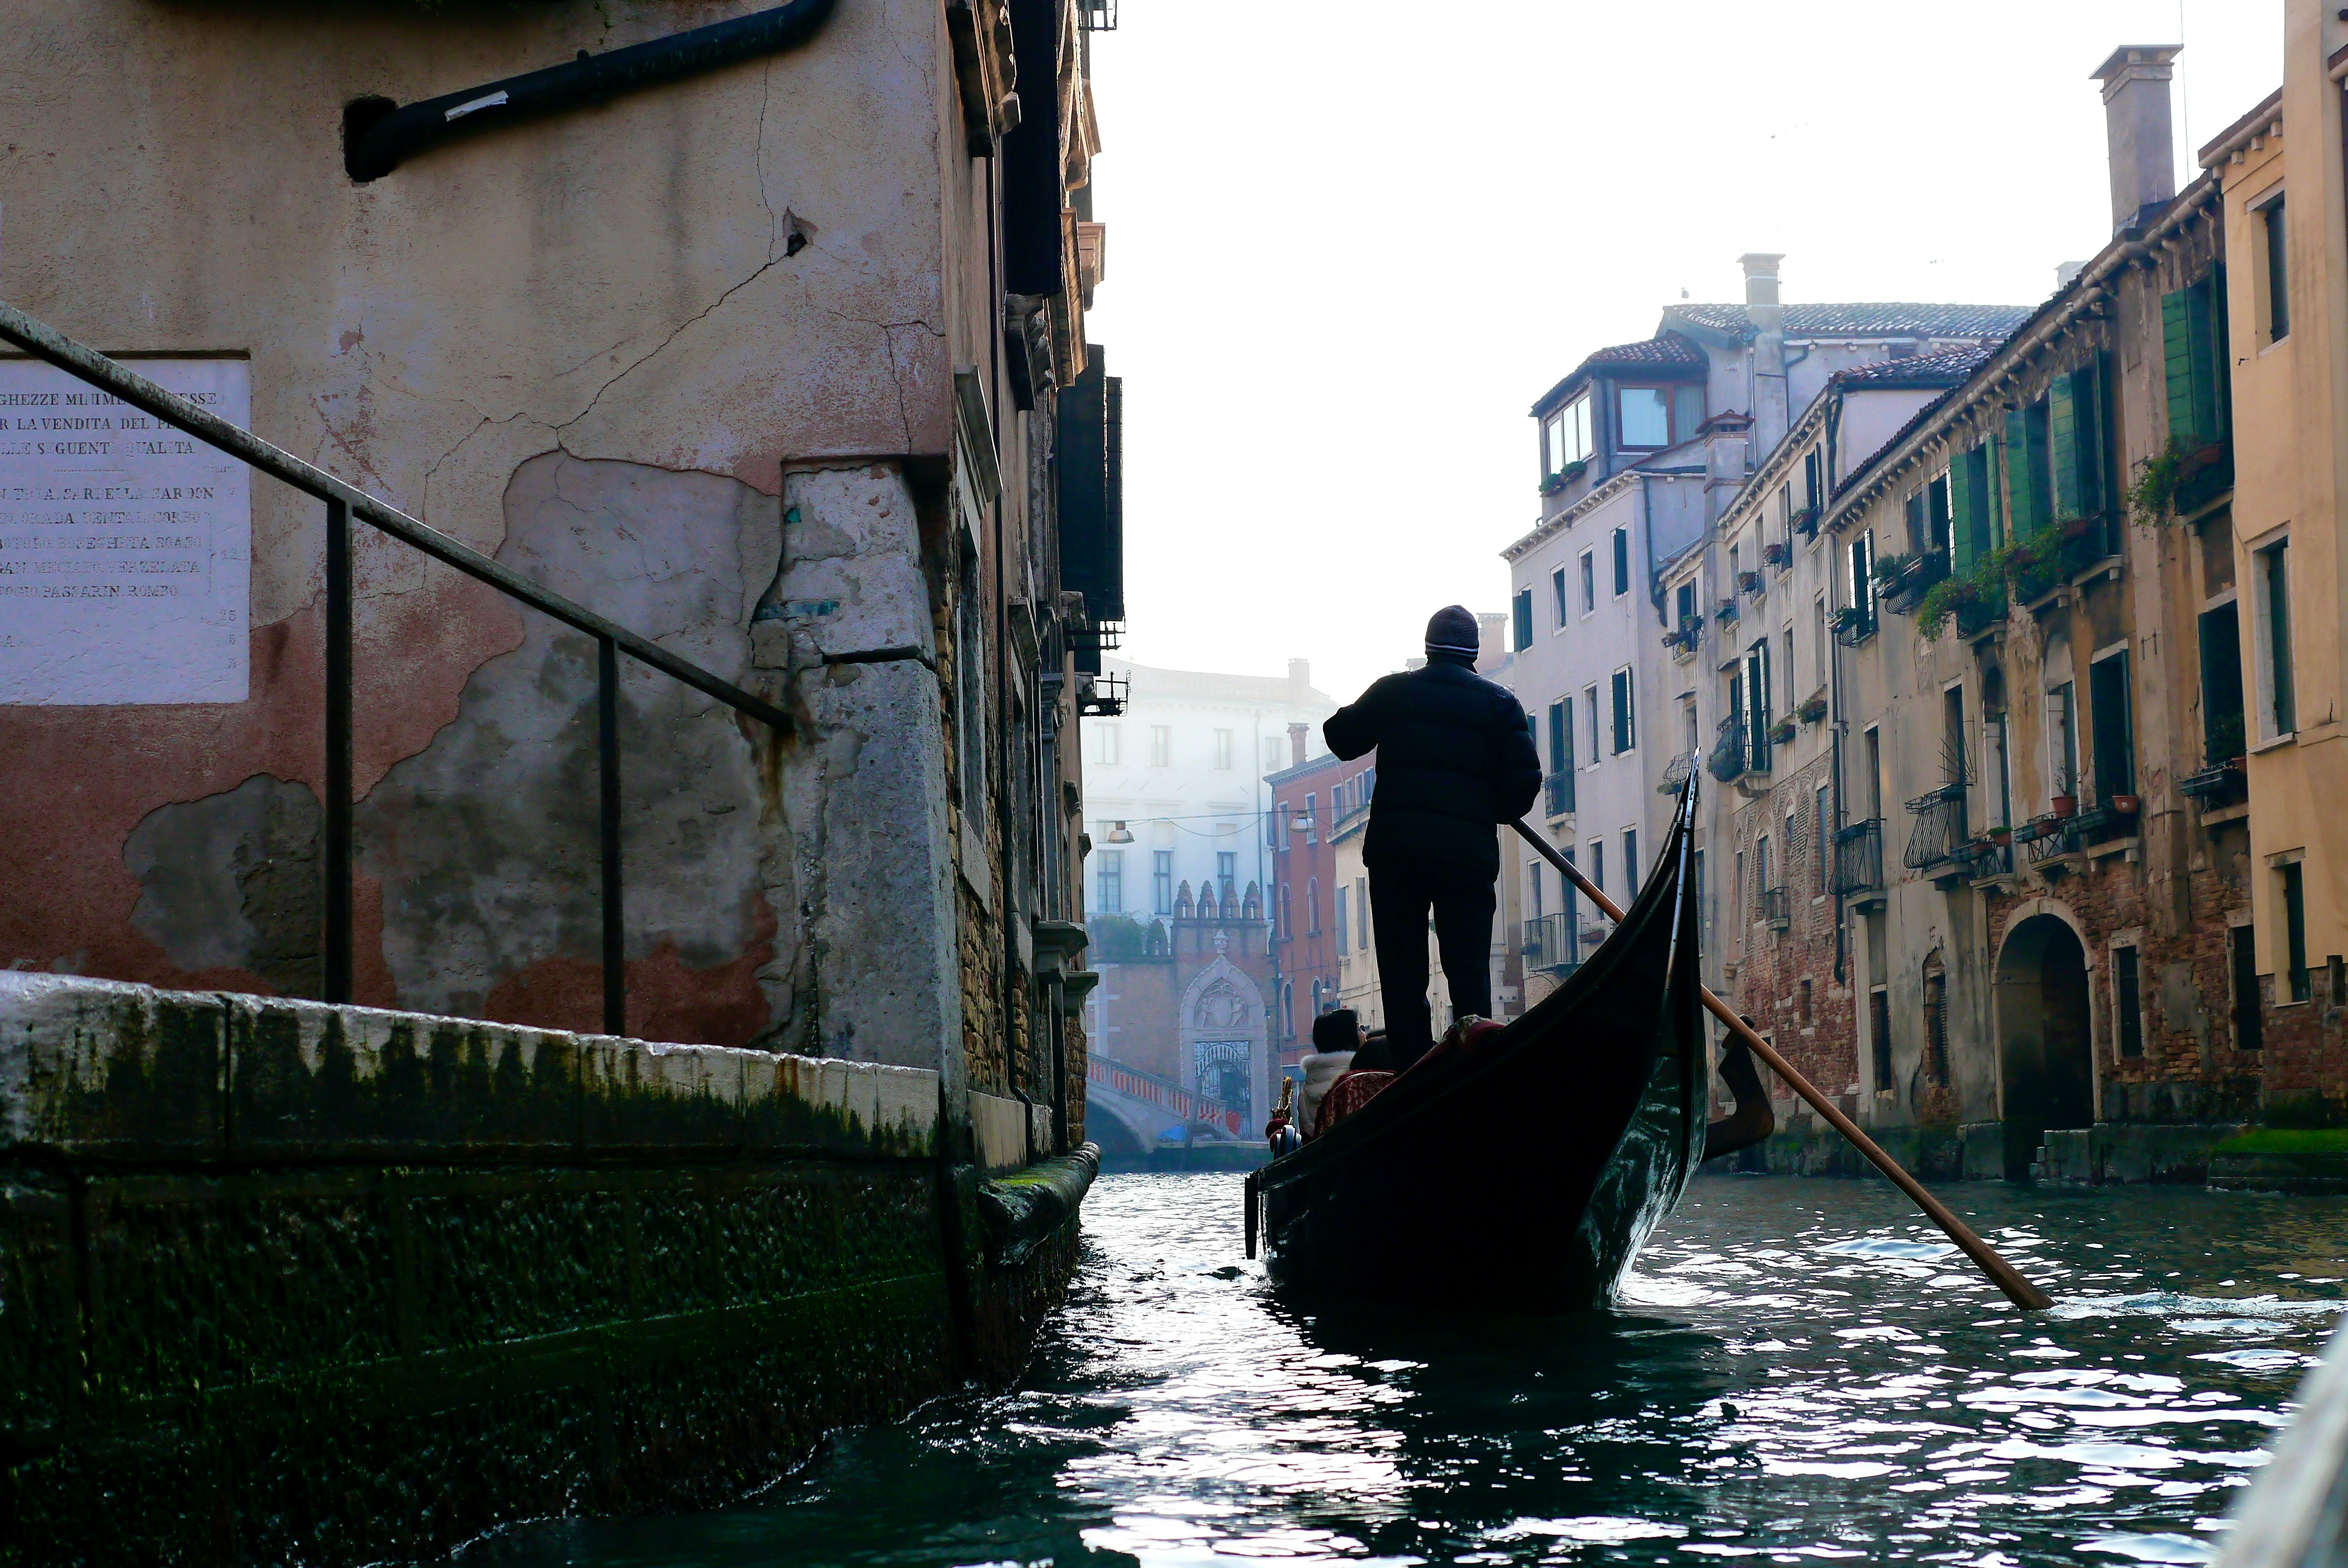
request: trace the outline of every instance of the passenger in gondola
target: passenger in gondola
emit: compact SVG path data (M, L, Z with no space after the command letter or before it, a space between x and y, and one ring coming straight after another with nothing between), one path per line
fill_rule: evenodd
M1433 1044L1426 933L1431 917L1454 1014L1458 1018L1490 1014L1488 958L1499 864L1498 826L1529 811L1540 789L1540 769L1522 707L1511 693L1475 673L1479 626L1468 610L1454 604L1437 613L1427 624L1423 667L1384 677L1323 724L1324 737L1334 755L1348 760L1376 749L1376 777L1364 850L1386 1028L1389 1066L1401 1071Z

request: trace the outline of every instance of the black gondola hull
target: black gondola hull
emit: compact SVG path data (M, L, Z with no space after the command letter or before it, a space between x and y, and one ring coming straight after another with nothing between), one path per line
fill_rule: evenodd
M1688 842L1692 795L1684 799L1656 872L1613 935L1556 992L1518 1019L1468 1044L1448 1043L1319 1139L1263 1168L1253 1179L1272 1276L1288 1288L1364 1298L1535 1312L1587 1308L1610 1303L1642 1245L1679 1199L1701 1161L1710 1091L1708 1033L1702 1016Z

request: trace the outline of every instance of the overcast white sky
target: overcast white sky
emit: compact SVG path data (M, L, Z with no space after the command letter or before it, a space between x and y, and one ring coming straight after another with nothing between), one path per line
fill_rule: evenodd
M1416 650L1430 611L1450 602L1502 609L1508 577L1497 552L1538 517L1532 400L1595 346L1649 335L1666 301L1741 299L1740 253L1781 251L1786 299L2039 303L2059 262L2091 256L2109 236L2105 131L2094 69L2116 44L2178 42L2178 163L2280 84L2281 0L1968 0L1961 5L1736 0L1503 0L1440 7L1378 0L1287 0L1251 5L1122 0L1119 28L1093 39L1104 152L1095 166L1096 214L1108 224L1107 273L1088 327L1125 385L1127 655L1145 665L1268 675L1308 656L1316 685L1344 698Z

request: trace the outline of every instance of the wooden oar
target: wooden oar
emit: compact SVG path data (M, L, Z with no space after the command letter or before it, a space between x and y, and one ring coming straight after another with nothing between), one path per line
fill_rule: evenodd
M2017 1306L2031 1310L2051 1307L2052 1297L2020 1274L1877 1145L1874 1140L1797 1071L1708 987L1700 988L1704 1007L1743 1042L1883 1173L1898 1185ZM1512 826L1556 869L1612 921L1621 922L1622 910L1524 820L1519 819Z

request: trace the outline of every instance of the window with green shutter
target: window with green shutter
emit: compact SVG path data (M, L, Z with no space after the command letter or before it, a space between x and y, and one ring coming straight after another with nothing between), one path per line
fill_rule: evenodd
M2229 433L2230 396L2224 382L2227 366L2226 331L2219 273L2214 271L2209 277L2163 296L2161 310L2168 418L2171 438L2188 452L2223 441Z
M2026 539L2045 528L2052 520L2051 476L2049 470L2049 412L2047 399L2041 399L2024 408L2009 411L2006 418L2005 449L2010 466L2007 484L2011 538L2017 540Z
M2050 391L2050 441L2054 517L2059 520L2096 519L2105 511L2106 491L2101 357L2056 378Z
M1952 520L1951 540L1952 569L1960 574L1969 570L1973 561L1993 549L1991 518L1993 485L1990 447L1986 442L1960 454L1950 469Z

